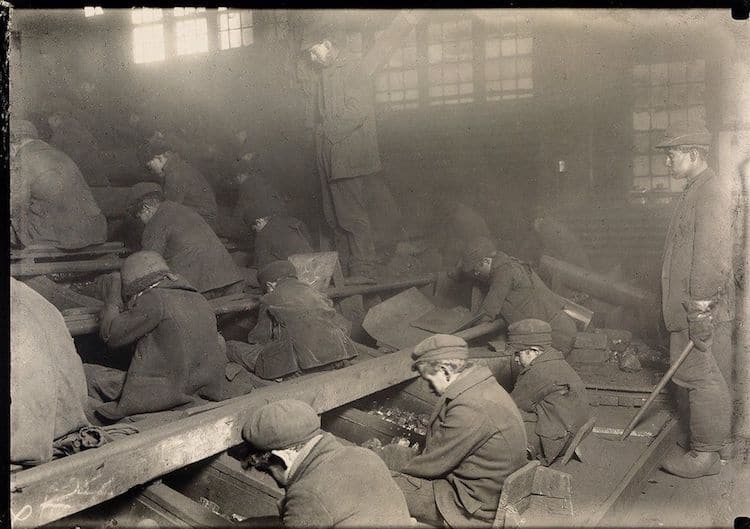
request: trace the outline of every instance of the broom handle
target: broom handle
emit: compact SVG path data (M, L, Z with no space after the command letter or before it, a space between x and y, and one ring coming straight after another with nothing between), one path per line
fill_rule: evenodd
M630 434L646 412L661 391L666 385L685 360L694 347L694 342L690 339L679 356L652 391L646 401L624 430L620 440L625 440Z

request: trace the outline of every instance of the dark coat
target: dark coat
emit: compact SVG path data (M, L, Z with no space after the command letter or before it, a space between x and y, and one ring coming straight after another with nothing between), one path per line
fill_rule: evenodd
M509 395L497 382L487 367L472 367L448 387L431 416L424 451L413 459L401 470L406 474L434 481L435 500L441 515L451 527L459 527L471 522L473 517L490 521L494 519L502 487L507 477L526 463L526 434L520 412Z
M266 379L275 379L299 371L323 366L356 356L356 345L349 337L348 323L334 309L331 300L312 287L296 279L289 278L280 280L273 291L262 297L257 324L248 337L248 342L264 345L255 365L255 374Z
M274 261L287 259L290 255L312 253L313 249L310 244L308 231L303 222L293 217L285 216L272 216L264 228L256 233L254 251L254 262L258 269Z
M76 249L105 242L107 231L106 221L76 164L64 153L40 140L33 140L22 147L18 152L11 168L11 223L20 242L26 246L33 244L45 244L65 249Z
M181 278L174 280L165 277L156 287L148 289L132 300L124 311L111 318L105 314L100 329L101 338L111 347L120 347L135 343L135 349L119 400L101 405L96 411L107 419L116 420L128 415L166 410L192 402L195 395L212 400L219 400L226 358L220 349L214 311L206 299Z
M191 208L165 200L144 228L141 243L142 249L156 251L163 256L171 270L184 278L201 293L242 281L242 275L225 247L202 217Z
M565 448L567 443L577 431L591 416L585 386L580 377L565 360L560 352L552 348L548 349L532 361L530 365L521 371L511 395L520 410L537 416L535 431L540 438L544 458L547 464L551 464Z
M492 263L491 284L481 307L485 314L494 320L500 315L509 325L517 321L530 318L537 319L550 323L553 333L553 347L568 352L572 347L576 331L575 323L567 314L563 313L564 303L561 297L550 290L528 264L520 261L502 252L497 252Z
M688 184L674 209L666 237L661 278L663 314L667 330L677 332L687 329L687 314L681 303L686 300L706 300L715 297L720 288L724 293L714 312L714 321L719 322L733 321L735 313L735 288L732 262L733 254L733 236L737 219L737 202L732 193L732 186L716 175L711 169L707 169Z
M340 527L407 527L411 525L409 512L403 494L392 478L390 472L380 458L370 450L354 446L343 446L331 434L325 433L292 472L289 478L281 510L284 525L288 527L313 527L317 528Z
M377 140L374 111L371 75L363 65L369 59L359 60L342 52L331 65L320 70L320 74L313 86L313 98L316 118L315 131L316 148L319 156L330 160L330 174L323 175L328 181L371 174L381 170L381 164Z
M163 191L166 199L183 205L193 209L205 220L212 229L216 228L218 209L213 190L203 175L196 169L182 160L177 154L171 153L163 169Z

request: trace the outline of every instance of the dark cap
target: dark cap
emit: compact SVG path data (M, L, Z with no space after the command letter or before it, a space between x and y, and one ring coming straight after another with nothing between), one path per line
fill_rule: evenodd
M322 431L320 418L314 409L305 402L292 399L285 399L266 404L255 412L251 416L243 426L242 433L243 438L257 448L263 450L278 450L287 448L293 445L305 442Z
M425 339L415 346L411 356L415 362L434 361L464 359L468 359L468 346L466 341L459 337L445 334L436 334Z
M709 146L711 143L711 134L703 125L680 122L671 126L667 129L661 142L654 147L658 149L666 149L684 146Z
M477 267L485 257L489 257L495 254L497 250L495 243L487 237L481 236L468 243L464 252L461 264L463 272L469 273Z
M297 270L291 262L287 260L281 260L277 261L274 261L268 264L259 271L257 275L258 282L262 287L268 282L275 282L283 278L297 278Z
M163 198L161 186L152 182L140 182L132 186L128 194L127 205L128 209L133 209L144 199L151 195Z
M524 319L511 324L508 328L508 340L507 345L509 349L516 352L530 346L541 347L546 347L551 346L552 342L551 335L552 330L550 324L541 320L535 319Z

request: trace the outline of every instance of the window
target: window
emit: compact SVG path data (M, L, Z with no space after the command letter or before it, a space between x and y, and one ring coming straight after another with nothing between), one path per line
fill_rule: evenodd
M428 94L431 104L449 104L463 102L470 102L474 100L473 65L473 44L471 19L428 24Z
M230 11L225 8L219 8L218 19L219 29L220 49L224 50L243 46L247 46L253 43L253 16L251 10L234 10Z
M279 42L287 39L289 35L289 30L288 13L284 10L273 9L266 11L266 42Z
M633 69L634 95L633 127L634 131L633 160L633 192L640 193L648 191L677 192L682 190L685 182L671 178L666 164L666 155L655 150L654 146L662 139L665 129L672 124L683 122L705 124L704 92L705 88L705 60L695 60L690 62L677 62L635 65Z
M94 7L90 6L86 6L88 7L84 7L84 16L88 18L89 17L103 15L103 8L99 6Z
M524 31L524 23L520 17L504 17L498 25L486 25L487 33L484 45L485 61L486 99L490 101L531 97L533 93L532 62L532 51L533 39L528 31Z
M385 108L393 109L414 108L418 106L419 93L418 88L417 55L416 33L412 30L402 46L394 51L388 63L375 73L375 100ZM376 39L380 38L382 32L376 33Z
M179 19L175 23L175 50L178 55L185 55L199 53L208 51L208 30L207 21L205 16L198 16L205 12L205 8L174 8L173 12L174 16Z
M135 63L145 63L165 60L164 26L162 22L162 9L142 8L133 8L131 12L131 17L132 23L137 26L133 30L133 51Z

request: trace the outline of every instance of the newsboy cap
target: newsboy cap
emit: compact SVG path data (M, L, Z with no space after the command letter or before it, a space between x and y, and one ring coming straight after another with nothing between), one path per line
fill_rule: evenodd
M162 188L158 184L151 182L140 182L132 186L128 194L127 207L131 209L138 205L142 199L149 195L156 194L162 195Z
M468 273L474 270L481 262L485 257L489 257L496 253L497 249L495 243L487 237L481 236L469 242L466 247L461 263L463 272Z
M551 346L552 342L551 335L551 326L546 322L536 319L524 319L511 324L508 328L508 341L507 346L514 351L518 351L531 346L544 347Z
M297 271L293 264L287 260L278 260L268 264L259 271L257 276L258 282L262 287L268 282L275 282L283 278L297 278Z
M261 450L280 450L307 441L320 432L321 423L320 418L314 409L308 404L302 401L291 399L285 399L269 403L254 412L244 425L242 431L243 438L257 448Z
M466 359L468 358L468 346L466 341L459 337L445 334L436 334L425 339L415 346L411 356L415 362Z
M11 119L10 122L10 142L18 141L24 138L37 139L39 136L36 127L29 120Z
M674 124L667 129L661 142L654 147L658 149L666 149L683 146L709 146L711 143L711 133L702 125L679 122Z

